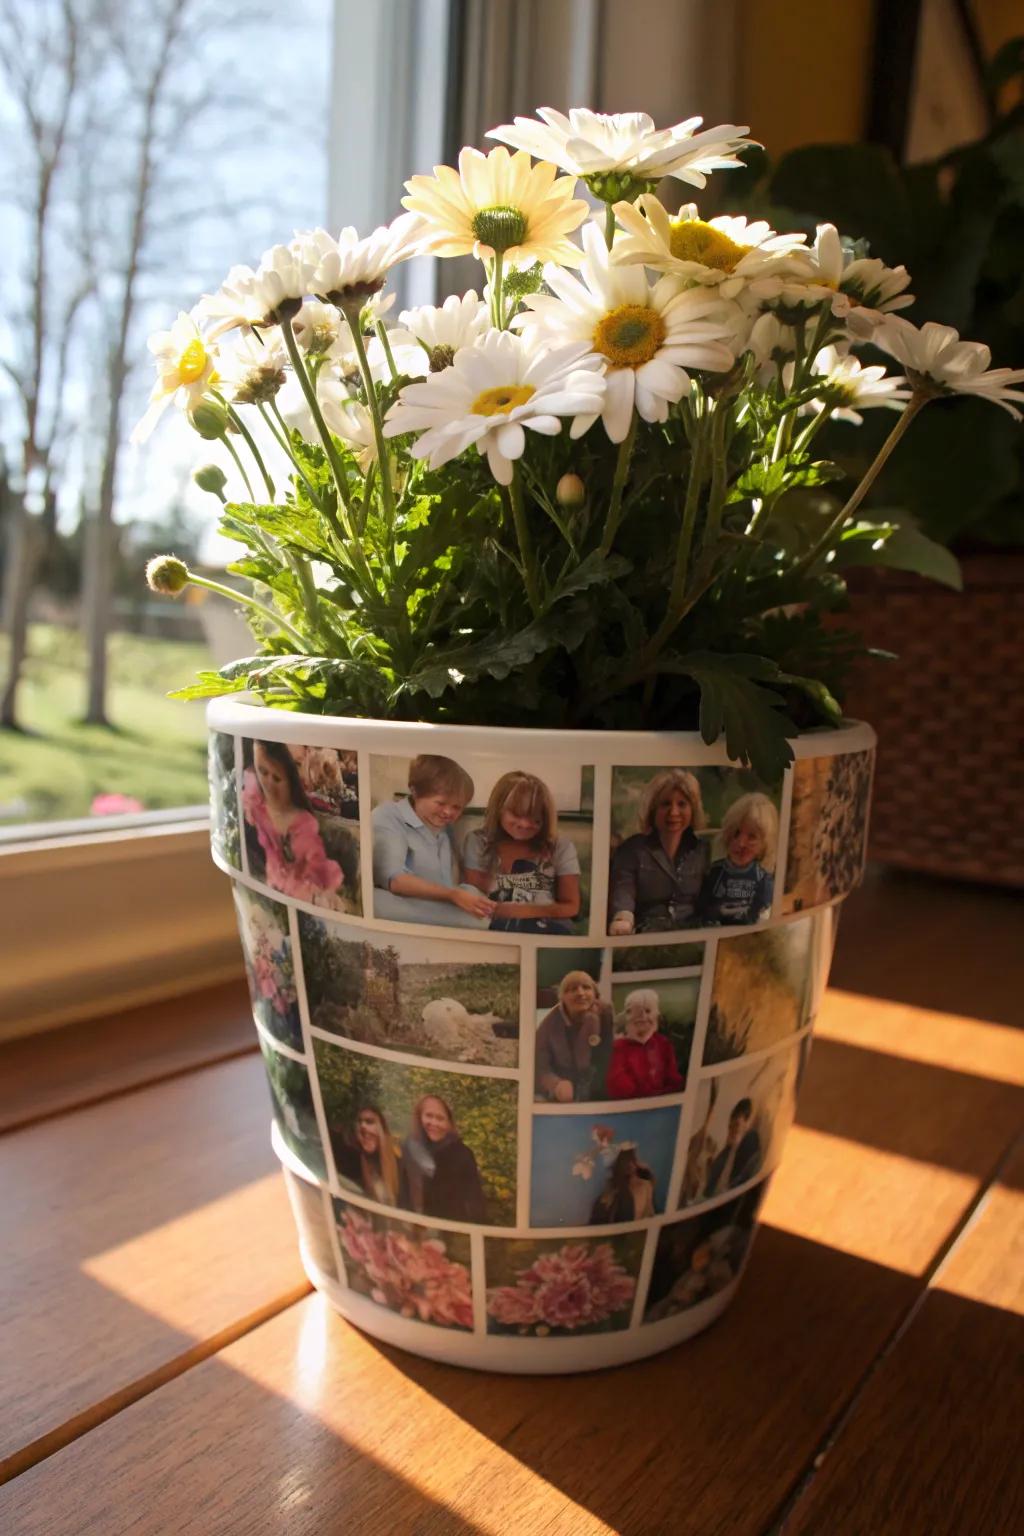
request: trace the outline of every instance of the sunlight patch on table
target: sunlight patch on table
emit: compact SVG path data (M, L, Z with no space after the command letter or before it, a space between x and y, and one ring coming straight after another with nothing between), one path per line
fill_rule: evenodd
M822 1038L936 1067L1024 1087L1024 1031L1013 1028L830 988L823 999L815 1033Z

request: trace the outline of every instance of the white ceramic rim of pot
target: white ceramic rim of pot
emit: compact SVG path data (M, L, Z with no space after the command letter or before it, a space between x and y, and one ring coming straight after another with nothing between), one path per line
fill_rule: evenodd
M726 749L724 736L709 746L697 732L600 731L529 727L472 726L442 723L391 721L280 710L245 702L239 695L211 700L206 708L209 729L253 739L260 738L305 745L363 749L387 755L416 754L430 751L433 744L492 756L531 752L595 766L663 765L736 765ZM878 740L873 729L864 722L852 720L837 728L814 728L790 740L797 760L838 755L872 749Z

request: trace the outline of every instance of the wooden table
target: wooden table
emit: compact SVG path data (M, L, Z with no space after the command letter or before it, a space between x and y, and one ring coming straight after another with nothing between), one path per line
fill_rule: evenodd
M427 1363L364 1338L311 1294L297 1260L285 1195L268 1146L268 1101L240 987L17 1043L0 1050L0 1212L0 1530L7 1536L379 1536L581 1536L796 1532L835 1536L1005 1536L1024 1529L1021 1434L1024 1047L1020 901L1004 894L876 875L850 903L799 1113L740 1295L721 1323L691 1343L640 1365L580 1378L499 1378Z

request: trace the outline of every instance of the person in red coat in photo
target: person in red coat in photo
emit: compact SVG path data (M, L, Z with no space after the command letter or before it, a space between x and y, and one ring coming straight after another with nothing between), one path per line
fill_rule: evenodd
M671 1041L660 1031L661 1017L657 993L652 989L642 989L630 993L625 1002L625 1034L615 1039L607 1077L607 1092L611 1099L627 1099L681 1092L685 1085L677 1065Z

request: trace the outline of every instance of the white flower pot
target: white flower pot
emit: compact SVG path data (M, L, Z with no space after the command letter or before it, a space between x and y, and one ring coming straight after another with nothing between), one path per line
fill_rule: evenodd
M232 878L274 1111L273 1144L284 1167L309 1278L351 1322L385 1341L449 1363L516 1372L567 1372L621 1364L671 1346L708 1326L731 1301L749 1252L760 1203L789 1127L831 954L838 904L861 876L875 736L865 724L803 735L781 785L762 785L694 734L551 732L377 722L265 710L228 699L210 704L214 859Z

